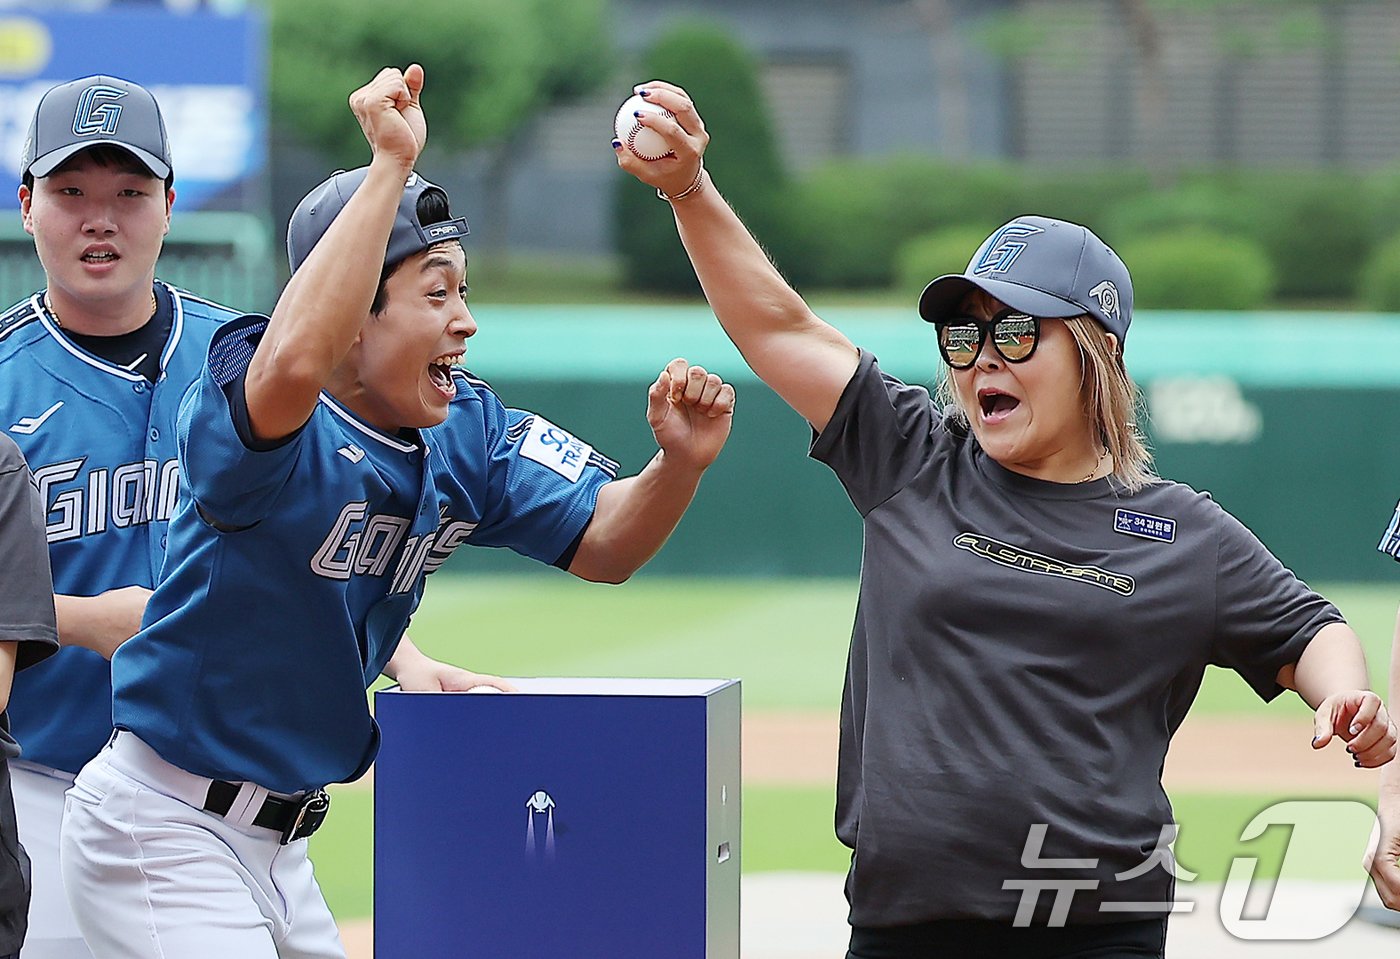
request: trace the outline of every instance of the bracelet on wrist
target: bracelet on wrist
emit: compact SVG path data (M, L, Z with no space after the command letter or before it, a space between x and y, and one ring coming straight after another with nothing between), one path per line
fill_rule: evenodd
M679 193L672 195L668 195L658 188L656 192L659 199L674 203L703 191L705 173L702 159L695 177L691 184Z

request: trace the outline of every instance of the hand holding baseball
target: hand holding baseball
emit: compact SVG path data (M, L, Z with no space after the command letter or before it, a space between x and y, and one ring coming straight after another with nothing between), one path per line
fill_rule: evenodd
M623 148L643 160L651 161L674 155L669 144L660 133L643 124L642 119L645 114L656 114L675 120L673 112L635 93L623 103L614 117L614 135Z
M390 67L384 68L367 84L350 95L349 103L375 155L385 155L399 160L406 168L411 168L426 142L426 120L420 104L420 96L424 81L423 67L413 63L403 71Z
M669 196L676 196L695 184L701 175L701 159L709 141L709 136L690 98L682 88L664 81L654 80L634 88L634 96L624 103L615 120L613 148L622 169Z

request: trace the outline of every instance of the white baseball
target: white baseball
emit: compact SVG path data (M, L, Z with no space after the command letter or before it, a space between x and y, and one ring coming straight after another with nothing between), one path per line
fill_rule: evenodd
M674 119L674 113L634 94L622 104L615 117L615 135L634 155L644 160L656 160L673 154L665 139L657 132L641 124L635 113L639 112L663 115Z
M504 692L499 688L494 686L482 684L471 687L464 691L467 693L481 693L490 694Z

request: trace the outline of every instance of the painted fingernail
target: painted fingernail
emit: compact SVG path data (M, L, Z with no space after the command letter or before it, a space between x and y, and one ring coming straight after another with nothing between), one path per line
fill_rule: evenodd
M641 118L644 114L640 111L634 111L634 117Z
M642 97L650 97L650 90L638 90L638 95Z
M1353 723L1350 728L1351 735L1359 734L1361 732L1362 728L1361 724L1357 723Z
M611 143L613 149L615 150L619 149L622 145L620 140L613 139Z

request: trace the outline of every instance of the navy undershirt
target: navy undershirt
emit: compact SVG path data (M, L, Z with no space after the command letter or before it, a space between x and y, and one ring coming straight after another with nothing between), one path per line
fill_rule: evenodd
M138 373L154 384L158 379L161 371L160 360L172 329L174 314L173 305L168 291L158 285L155 289L157 308L148 321L136 330L112 336L84 334L65 329L66 335L80 347L114 365Z

